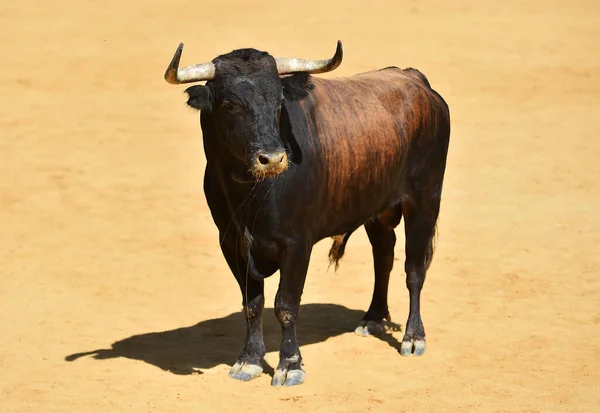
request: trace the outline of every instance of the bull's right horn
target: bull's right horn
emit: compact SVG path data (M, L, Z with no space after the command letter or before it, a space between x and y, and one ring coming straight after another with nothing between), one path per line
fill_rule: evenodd
M215 69L213 62L192 65L179 69L179 64L182 53L183 43L180 43L165 73L164 77L167 82L171 84L179 84L202 81L214 79Z

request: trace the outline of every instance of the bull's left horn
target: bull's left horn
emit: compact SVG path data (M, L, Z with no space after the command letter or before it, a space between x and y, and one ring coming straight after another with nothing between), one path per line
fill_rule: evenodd
M324 60L313 60L289 58L276 58L277 70L280 75L298 72L306 72L311 74L324 73L334 70L341 64L343 57L343 51L342 42L338 40L336 51L332 58Z
M167 82L171 84L180 84L201 81L214 79L215 69L214 64L211 62L193 65L179 69L179 64L182 53L183 43L180 43L165 73L164 77Z

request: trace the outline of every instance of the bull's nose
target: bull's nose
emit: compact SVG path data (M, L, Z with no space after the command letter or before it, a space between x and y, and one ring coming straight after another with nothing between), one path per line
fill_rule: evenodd
M286 153L283 151L281 152L259 152L256 156L254 171L255 175L259 177L274 176L286 170L288 166L288 161Z
M257 155L257 159L259 164L265 167L272 167L276 166L281 163L283 163L286 158L285 152L279 152L275 153L261 153Z

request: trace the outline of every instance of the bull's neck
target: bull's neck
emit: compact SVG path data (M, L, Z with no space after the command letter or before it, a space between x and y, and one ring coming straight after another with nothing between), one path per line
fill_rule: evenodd
M247 234L255 235L255 229L264 227L263 216L262 212L272 203L270 197L275 192L270 190L274 184L273 180L269 179L259 182L255 180L240 182L240 179L229 171L223 170L219 175L219 186L225 200L227 200L227 206L223 205L222 207L227 208L231 223L237 228L237 232L243 242L247 238Z
M207 152L207 166L219 179L220 183L229 189L237 191L250 191L256 181L255 179L249 171L246 165L228 154L220 154L216 156L211 156Z

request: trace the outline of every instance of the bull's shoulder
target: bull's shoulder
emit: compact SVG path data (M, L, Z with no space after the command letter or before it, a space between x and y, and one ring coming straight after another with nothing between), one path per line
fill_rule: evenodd
M325 79L321 78L311 78L315 88L313 94L320 100L357 100L364 103L371 102L371 106L392 100L404 100L416 96L426 97L431 94L431 89L424 75L420 76L416 70L405 70L394 67L359 73L351 76Z
M431 86L426 76L419 70L411 67L403 69L395 66L390 66L381 69L360 73L355 76L360 78L371 79L375 81L380 80L386 80L393 81L397 83L405 83L409 84L415 81L419 84L431 87Z
M392 66L386 68L358 73L350 76L326 79L320 78L311 78L311 81L318 87L323 88L344 89L349 91L375 87L381 88L398 89L409 89L413 87L422 88L431 88L429 82L425 75L416 69L412 68L402 69Z

